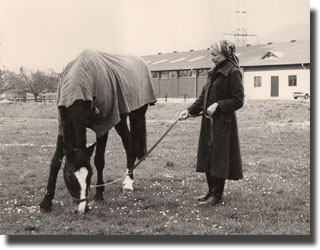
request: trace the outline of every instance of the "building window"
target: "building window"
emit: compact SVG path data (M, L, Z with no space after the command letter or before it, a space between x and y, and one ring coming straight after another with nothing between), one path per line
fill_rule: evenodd
M190 70L180 70L179 73L179 77L192 77L192 71Z
M199 72L199 76L208 76L208 69L200 69Z
M257 87L261 87L262 85L262 80L261 76L255 76L254 79L254 87L256 88Z
M177 71L169 71L169 78L177 78Z
M168 79L169 73L168 75L168 71L162 71L160 74L160 78L163 79Z
M297 86L297 76L295 75L289 75L288 78L288 86Z
M158 78L159 76L159 72L152 72L152 78Z

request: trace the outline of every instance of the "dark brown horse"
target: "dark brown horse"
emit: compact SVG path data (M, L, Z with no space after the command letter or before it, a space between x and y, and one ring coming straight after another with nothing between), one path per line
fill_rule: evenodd
M44 198L40 205L41 209L50 210L54 196L57 177L64 156L65 157L64 178L67 187L74 201L78 203L78 212L83 213L88 210L88 192L93 171L89 161L96 145L94 161L97 171L97 185L103 185L103 171L105 164L105 151L109 130L114 127L121 138L126 152L127 162L127 175L123 183L123 189L133 191L133 167L136 160L143 157L147 150L146 144L146 127L145 114L149 105L154 104L156 100L153 90L149 70L146 64L139 57L111 55L101 52L86 50L75 60L70 63L63 72L59 85L57 98L59 118L59 131L55 153L51 161L49 177ZM91 128L96 134L96 143L87 148L86 129ZM103 200L104 185L96 188L95 200ZM129 127L127 121L128 117L130 122Z

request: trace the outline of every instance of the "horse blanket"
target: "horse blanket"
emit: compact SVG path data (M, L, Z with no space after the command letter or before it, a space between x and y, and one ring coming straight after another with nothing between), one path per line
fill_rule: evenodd
M73 61L68 64L62 73L57 92L57 106L69 107L77 100L91 101L93 106L99 111L99 118L97 123L91 125L98 137L103 135L113 127L120 121L120 114L128 113L141 107L147 104L151 104L157 102L154 92L149 68L142 58L129 55L118 55L110 54L98 51L85 50ZM63 135L60 116L59 118L59 134Z

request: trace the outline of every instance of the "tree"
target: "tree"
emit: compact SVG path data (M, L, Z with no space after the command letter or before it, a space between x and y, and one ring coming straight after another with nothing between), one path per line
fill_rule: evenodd
M12 87L13 89L13 87L7 84L6 85L5 76L5 72L1 70L0 71L0 95L2 94L8 90L10 90Z
M28 90L29 91L33 94L35 102L36 100L37 102L37 98L41 92L42 93L46 88L46 75L45 73L38 70L37 72L33 73L27 73L25 69L22 66L20 69L20 77L23 81Z
M52 72L46 75L46 87L44 91L45 92L50 92L50 93L58 91L57 90L57 88L60 77L58 73Z
M2 94L9 90L14 89L25 89L25 85L21 78L15 73L11 71L4 71L0 70L0 94Z
M40 93L56 92L58 83L60 78L59 74L54 72L46 73L39 70L35 72L28 71L21 67L19 74L9 71L0 71L0 94L12 89L23 90L32 93L36 102L36 100Z

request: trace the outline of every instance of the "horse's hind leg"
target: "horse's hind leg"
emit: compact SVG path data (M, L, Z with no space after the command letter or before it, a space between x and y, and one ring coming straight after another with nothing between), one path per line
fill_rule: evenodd
M53 204L52 203L55 194L56 182L58 173L61 167L62 160L64 155L63 152L63 136L58 136L57 140L56 149L51 161L50 167L50 171L47 186L45 195L41 203L40 204L40 208L44 210L50 210Z
M130 127L131 135L133 146L136 150L138 159L141 159L146 154L147 150L147 143L146 136L147 138L146 125L146 121L145 114L147 110L148 106L149 105L144 105L144 106L130 113Z
M108 138L108 131L106 134L100 137L97 137L97 143L95 156L94 161L97 171L97 185L102 185L104 184L103 177L103 171L105 164L105 153L106 145ZM104 185L96 188L96 193L94 197L94 200L103 200Z
M121 115L121 120L115 127L115 128L117 132L120 136L126 152L127 160L127 175L123 183L123 191L133 191L133 181L134 183L133 171L132 169L134 165L134 163L137 157L137 151L134 147L132 141L131 135L128 127L126 117L127 119L127 115Z

